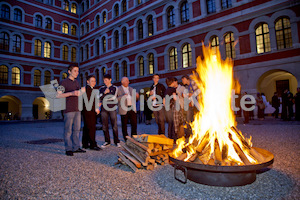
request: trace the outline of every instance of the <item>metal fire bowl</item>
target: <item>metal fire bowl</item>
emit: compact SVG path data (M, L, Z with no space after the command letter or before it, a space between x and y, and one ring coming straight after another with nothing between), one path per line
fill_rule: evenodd
M226 166L208 165L200 164L178 160L174 158L170 157L170 159L174 164L174 175L175 179L183 183L186 183L188 179L197 183L213 186L221 186L225 187L240 186L249 184L253 183L256 179L256 170L262 169L270 165L274 162L274 155L270 152L264 149L254 147L253 148L265 157L265 162L260 164L247 165L239 166ZM180 179L177 175L177 170L181 170L184 174L184 178Z

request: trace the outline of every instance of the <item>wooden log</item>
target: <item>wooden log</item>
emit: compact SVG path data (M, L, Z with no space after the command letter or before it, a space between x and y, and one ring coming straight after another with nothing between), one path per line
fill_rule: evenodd
M142 168L141 163L128 153L124 151L120 151L123 155L127 157L132 163L134 163L137 168L141 168L141 166Z
M194 162L197 157L198 159L199 153L197 152L191 156L189 160L190 162Z
M215 164L217 165L221 165L222 161L222 154L220 150L219 143L217 139L215 139L214 148L214 156Z
M245 154L237 143L233 141L231 134L229 132L229 138L232 142L234 148L237 153L242 161L245 165L251 165L251 163L248 159Z
M147 154L150 156L155 156L163 154L167 154L167 151L159 151L157 152L153 152Z
M187 153L183 153L175 159L179 160L183 160L187 157Z
M125 143L121 142L121 144L120 142L121 146L133 156L144 166L147 166L148 163L146 162L147 160L147 158L143 158L138 155L138 154L128 147Z
M202 152L205 147L206 147L209 142L208 138L209 140L209 133L207 132L201 141L199 145L198 145L196 150L200 153Z
M146 169L149 170L153 170L154 169L154 165L151 164L147 166Z
M259 163L263 163L265 160L264 156L262 155L253 148L250 149L250 153Z
M222 160L226 160L228 156L228 145L226 144L224 144L222 148Z
M128 159L120 152L119 153L119 157L132 169L135 173L137 169L137 167Z
M245 139L243 135L241 135L241 133L233 126L232 125L231 129L234 133L235 132L239 139L242 141L243 145L244 145L249 149L251 149L251 147Z
M143 135L139 135L135 137L134 138L134 139L140 142L146 142L151 143L162 144L173 145L174 141L175 140L165 137L167 136L161 135L157 135L141 134Z
M215 162L213 158L210 158L207 164L210 165L215 165Z
M129 142L127 143L132 143L138 146L144 150L150 153L151 151L151 149L140 143L136 141L129 136L126 136L127 140L126 143Z
M148 152L143 149L142 148L138 146L133 143L129 142L126 142L126 146L128 147L138 155L142 158L145 159L146 159L147 155L148 157Z

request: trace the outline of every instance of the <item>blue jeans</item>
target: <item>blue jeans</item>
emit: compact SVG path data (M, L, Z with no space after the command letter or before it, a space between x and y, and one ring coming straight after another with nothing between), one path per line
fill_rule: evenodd
M70 151L77 150L79 147L80 149L80 143L79 136L81 125L81 112L77 111L79 112L69 112L64 114L64 137L65 149L66 151Z

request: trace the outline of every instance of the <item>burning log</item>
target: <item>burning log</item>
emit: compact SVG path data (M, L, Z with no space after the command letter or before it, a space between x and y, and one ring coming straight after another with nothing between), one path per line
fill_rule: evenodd
M201 141L196 150L196 152L197 150L200 154L205 147L206 147L209 142L209 132L207 132Z
M191 156L189 160L190 162L194 162L196 159L197 157L198 159L199 153L197 152Z
M221 165L222 161L222 154L220 150L219 144L217 139L215 139L214 148L214 161L216 162L213 162L217 165Z
M244 145L249 149L251 149L251 147L248 143L240 133L233 125L231 128L232 131L236 133L236 134L240 140L241 142L242 140L243 145Z
M184 160L187 156L187 153L182 153L181 155L176 158L176 159L180 160Z
M229 138L232 142L234 148L237 153L242 161L245 165L251 165L251 163L248 159L245 154L240 147L234 140L233 142L232 136L229 132Z
M259 163L263 163L265 160L264 156L263 156L259 153L253 148L250 149L250 153Z

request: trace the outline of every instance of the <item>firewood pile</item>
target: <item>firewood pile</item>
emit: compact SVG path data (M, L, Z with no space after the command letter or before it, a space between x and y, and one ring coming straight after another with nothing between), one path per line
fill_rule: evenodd
M140 169L153 170L158 164L162 165L169 164L169 158L168 154L173 148L173 140L168 138L163 135L152 135L144 134L142 135L136 135L132 138L128 136L126 143L122 142L121 143L123 150L120 151L118 155L119 156L117 164L123 164L129 166L134 172Z

